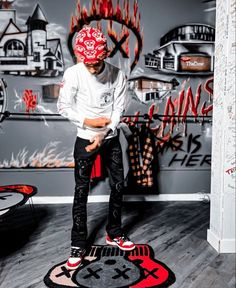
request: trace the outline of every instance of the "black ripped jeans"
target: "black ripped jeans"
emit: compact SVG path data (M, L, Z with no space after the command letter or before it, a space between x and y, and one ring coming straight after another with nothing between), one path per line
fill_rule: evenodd
M75 181L75 190L73 207L72 212L73 220L73 224L71 236L71 245L79 247L86 248L87 230L87 199L89 191L90 177L94 161L98 152L101 154L103 166L104 164L107 169L111 191L110 196L109 205L108 222L106 228L108 235L112 238L122 235L121 224L121 212L124 183L123 167L122 158L122 153L118 137L117 135L116 137L105 140L101 147L91 152L86 152L85 147L91 143L87 140L77 137L74 151L75 167L74 171Z

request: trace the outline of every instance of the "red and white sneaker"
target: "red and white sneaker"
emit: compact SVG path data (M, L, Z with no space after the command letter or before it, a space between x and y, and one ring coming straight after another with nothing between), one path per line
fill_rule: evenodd
M66 263L66 268L70 270L74 270L81 266L83 258L85 253L85 249L83 249L79 247L71 247L71 251L70 256L68 259Z
M106 238L106 242L108 245L115 246L119 247L121 250L126 251L130 251L134 249L135 249L135 244L131 241L130 240L127 236L123 235L119 237L116 237L112 239L107 235Z

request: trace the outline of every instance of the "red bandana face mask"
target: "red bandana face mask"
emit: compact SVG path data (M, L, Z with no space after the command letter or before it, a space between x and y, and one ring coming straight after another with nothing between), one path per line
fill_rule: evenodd
M77 35L75 40L74 47L74 52L76 55L79 62L82 62L86 64L90 64L98 62L106 58L107 56L107 41L105 37L99 29L93 28L89 26L86 26L80 30Z

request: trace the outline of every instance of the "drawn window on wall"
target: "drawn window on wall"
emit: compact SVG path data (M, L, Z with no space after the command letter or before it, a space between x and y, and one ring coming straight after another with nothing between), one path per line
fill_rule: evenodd
M34 61L36 62L40 62L40 52L34 52Z
M49 70L53 70L53 60L51 58L47 58L45 61L45 69Z
M23 43L18 40L9 40L5 45L5 55L8 57L24 57L25 55L25 47Z
M58 50L57 52L57 56L61 61L61 54Z

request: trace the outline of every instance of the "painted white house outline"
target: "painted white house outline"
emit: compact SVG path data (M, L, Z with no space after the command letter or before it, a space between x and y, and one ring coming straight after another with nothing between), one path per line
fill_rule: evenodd
M44 77L50 77L57 76L64 71L64 63L62 49L60 39L47 39L47 27L48 21L38 3L32 15L29 17L26 23L27 27L27 31L21 31L12 18L10 18L8 23L4 30L0 32L0 72L4 72L5 74L22 75ZM0 17L9 17L9 10L5 9L0 9Z

